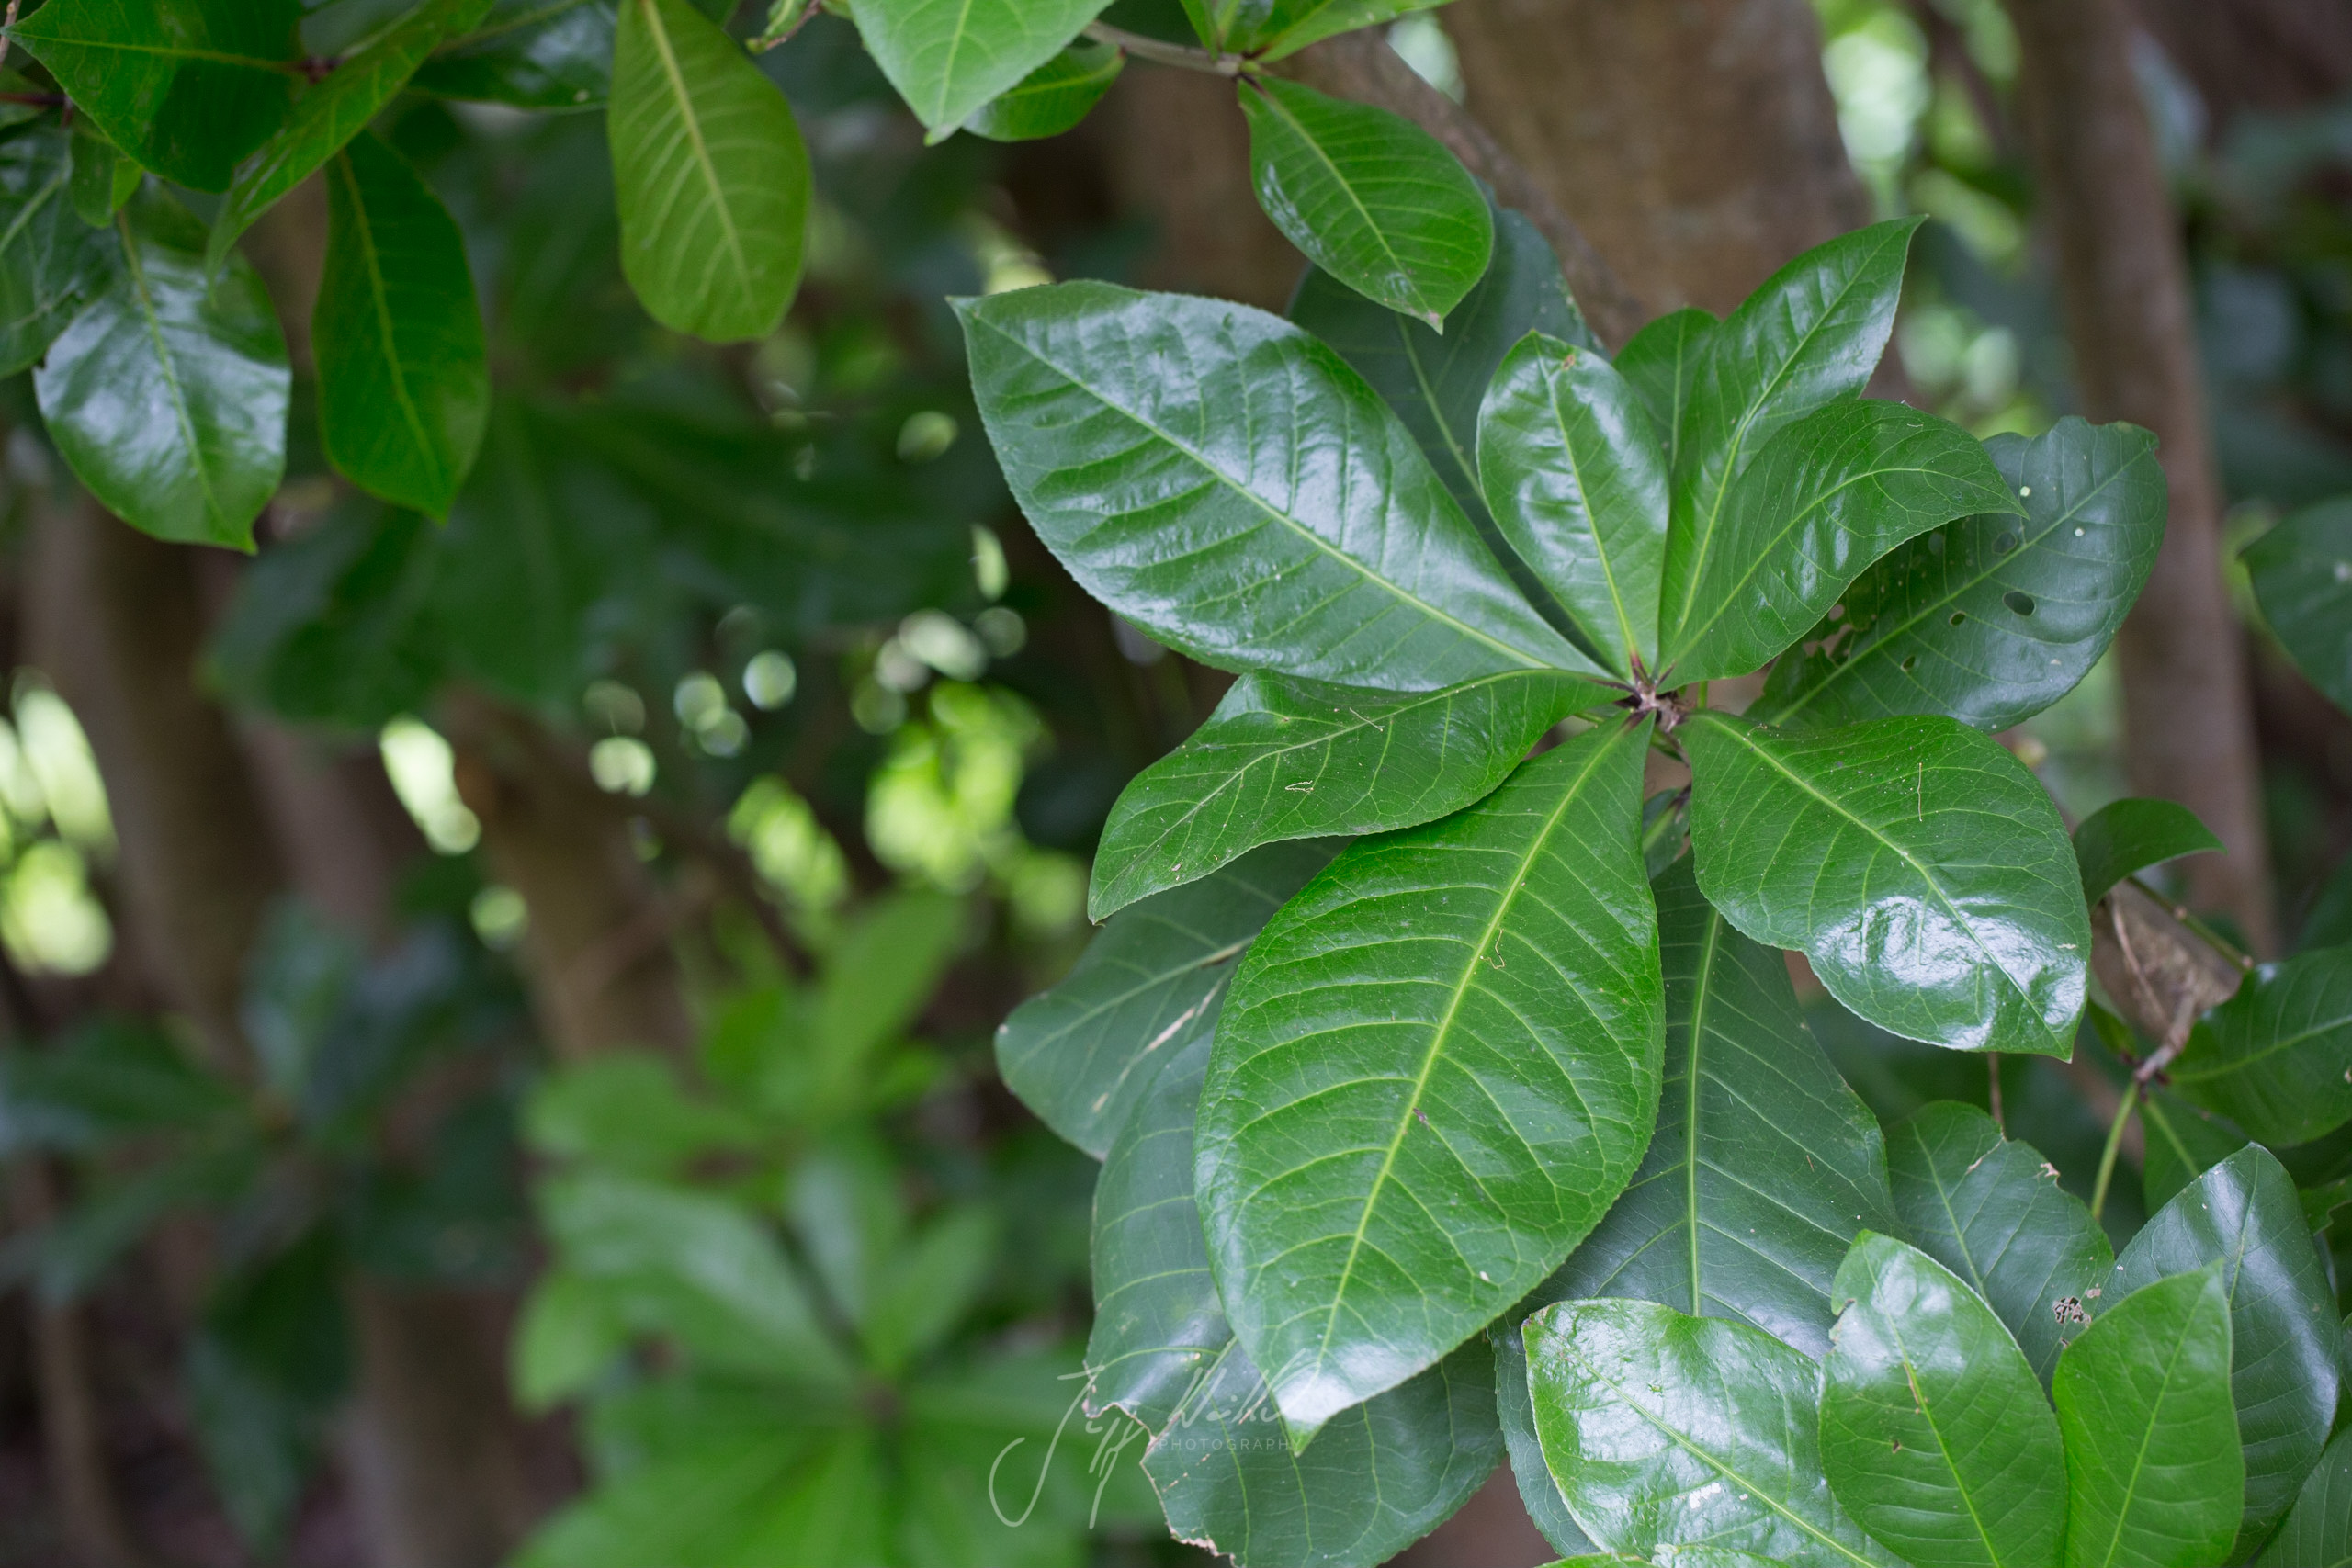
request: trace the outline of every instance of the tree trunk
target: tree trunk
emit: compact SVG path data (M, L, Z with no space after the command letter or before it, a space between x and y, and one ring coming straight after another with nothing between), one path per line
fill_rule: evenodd
M2155 431L2171 494L2167 533L2148 584L2118 638L2129 778L2135 792L2188 804L2227 845L2226 855L2195 857L2186 864L2192 904L2228 914L2259 955L2275 952L2276 939L2245 651L2222 575L2222 497L2206 425L2188 287L2178 231L2129 58L2129 19L2121 0L2013 0L2009 7L2022 42L2019 98L2039 185L2038 203L2057 240L2062 294L2085 412L2096 421L2128 420Z
M2352 82L2352 7L2340 0L2138 0L2135 13L2195 85L2211 118L2211 130L2218 135L2244 110L2287 114L2335 99Z

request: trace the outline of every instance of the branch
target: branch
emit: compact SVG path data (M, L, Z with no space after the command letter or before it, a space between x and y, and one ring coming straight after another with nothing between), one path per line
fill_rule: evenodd
M1232 78L1256 70L1254 63L1238 55L1216 53L1190 46L1167 42L1098 21L1086 26L1082 36L1116 47L1133 57L1172 67Z

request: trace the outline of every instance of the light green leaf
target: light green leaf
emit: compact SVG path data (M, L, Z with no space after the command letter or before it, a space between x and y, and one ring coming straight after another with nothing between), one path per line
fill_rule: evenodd
M1737 928L1763 943L1804 951L1825 987L1851 1010L1896 1034L1956 1048L2067 1055L2086 997L2090 933L2070 842L2040 783L1992 739L1947 718L1880 720L1815 735L1788 734L1704 711L1677 731L1695 773L1690 818L1700 886Z
M1061 51L1103 7L1108 0L1024 0L1019 4L991 4L965 0L857 0L849 9L869 53L936 142L947 138L981 107L1014 86Z
M588 1391L627 1347L629 1336L628 1325L605 1287L556 1269L540 1273L525 1301L512 1340L510 1371L515 1402L523 1411L536 1414Z
M723 31L684 0L624 0L615 46L608 128L619 212L623 272L650 313L672 330L722 343L764 336L775 330L793 297L800 276L810 182L807 152L785 97Z
M415 90L450 98L501 102L519 107L547 110L582 109L603 105L608 96L611 60L617 20L617 0L496 0L480 26L468 34L443 45L418 69L409 84Z
M1502 361L1485 397L1477 429L1481 481L1501 533L1620 677L1657 671L1657 607L1668 515L1668 472L1663 450L1639 394L1601 355L1532 333Z
M1809 634L1810 653L1791 652L1779 660L1752 716L1788 728L1816 728L1900 714L1942 713L1990 733L2006 728L2045 708L2077 683L2105 651L2151 570L2165 524L2165 485L2149 433L2123 424L2092 426L2070 415L2039 438L1995 435L1984 447L2025 513L2023 520L1998 514L1962 519L1899 547L1854 581L1842 597L1843 613Z
M119 252L108 285L57 337L34 378L35 391L51 438L81 481L109 510L157 538L252 548L252 524L276 489L283 470L290 376L284 342L267 296L250 265L237 257L215 278L205 268L203 227L171 197L150 192L117 216Z
M1163 1063L1214 1032L1224 991L1241 955L1270 917L1339 851L1337 842L1272 844L1202 879L1125 908L1107 921L1061 985L1022 1004L998 1030L995 1056L1005 1085L1061 1137L1099 1159Z
M1396 418L1337 355L1294 326L1240 305L1079 281L960 301L979 409L1009 482L1035 530L1085 589L1162 642L1221 669L1273 669L1292 675L1393 690L1432 690L1482 674L1530 668L1593 669L1518 595Z
M2126 798L2109 802L2083 821L2075 831L2074 840L2086 904L2097 904L2115 885L2148 867L2190 853L2222 851L2222 844L2188 808L2166 799Z
M911 1235L902 1252L888 1260L880 1270L871 1312L861 1331L870 1367L883 1377L899 1376L921 1358L938 1348L962 1323L1001 1257L1002 1230L995 1213L969 1205L948 1210Z
M2058 1562L2068 1506L2064 1455L2057 1422L2017 1343L1984 1301L1939 1263L1892 1237L1868 1233L1857 1242L1838 1273L1836 1343L1825 1363L1820 1420L1821 1459L1838 1499L1881 1543L1917 1568L2032 1568Z
M2173 1197L2127 1246L2109 1278L2104 1301L2122 1300L2155 1280L2216 1268L2231 1317L2231 1388L2244 1454L2244 1508L2230 1561L2243 1562L2292 1506L2302 1482L2327 1442L2337 1403L2341 1331L2334 1293L2290 1177L2267 1150L2249 1146L2222 1160Z
M68 191L71 175L70 137L54 128L32 127L0 140L0 374L13 375L39 360L86 299L106 286L111 237L93 232L74 213Z
M2175 1090L2192 1101L2225 1115L2256 1140L2279 1147L2307 1142L2351 1121L2352 1117L2352 945L2312 950L2278 964L2262 965L2246 977L2234 996L2207 1013L2192 1030L2187 1047L2168 1069Z
M2266 621L2302 672L2342 709L2352 714L2352 501L2336 500L2315 506L2288 518L2247 547L2243 557Z
M2352 1563L2352 1428L2337 1435L2303 1483L2292 1510L2258 1561L2261 1568L2346 1568Z
M1680 448L1699 379L1722 323L1705 310L1688 307L1650 321L1628 340L1614 360L1619 371L1642 397L1663 445L1670 473L1680 462Z
M491 395L486 342L460 232L447 210L406 162L373 136L362 135L335 155L328 168L329 225L323 273L312 317L312 344L320 378L320 434L327 455L339 470L375 494L437 518L446 518L482 443Z
M1830 608L1852 580L1893 547L1960 516L2018 512L2019 504L1981 446L1961 427L1899 403L1855 400L1834 403L1782 428L1730 484L1679 630L1661 649L1677 683L1748 673L1788 647Z
M1345 32L1384 25L1398 17L1443 4L1445 0L1227 0L1216 6L1221 26L1220 41L1225 49L1268 62L1279 60L1316 41Z
M1524 1330L1538 1430L1552 1472L1577 1523L1602 1548L1661 1562L1684 1560L1678 1547L1746 1551L1789 1568L1894 1568L1895 1562L1839 1507L1822 1469L1816 1430L1821 1370L1804 1354L1744 1324L1691 1316L1646 1302L1604 1300L1560 1303L1531 1316Z
M2230 1394L2231 1324L2225 1292L2217 1269L2162 1279L2108 1309L2060 1358L2052 1391L2065 1447L2069 1495L2065 1568L2122 1568L2126 1563L2180 1568L2222 1562L2237 1529L2244 1468Z
M1418 825L1467 806L1494 789L1557 720L1600 694L1583 681L1556 671L1526 671L1479 677L1439 692L1402 694L1253 672L1234 683L1209 719L1182 746L1134 779L1115 803L1095 854L1089 913L1096 920L1140 897L1206 874L1261 843L1297 838L1361 834Z
M1493 251L1492 218L1486 198L1455 157L1426 131L1385 109L1339 100L1281 78L1253 77L1239 91L1250 130L1251 175L1260 205L1279 229L1319 268L1373 300L1438 328L1485 273Z
M284 118L299 75L296 28L301 13L296 0L51 0L8 28L8 37L35 55L107 139L145 167L193 190L226 190L236 164L271 134Z
M1269 1382L1296 1443L1334 1415L1428 1369L1553 1270L1622 1191L1650 1136L1658 1092L1662 1017L1655 915L1634 837L1646 725L1611 721L1525 764L1497 793L1453 818L1354 844L1273 919L1244 961L1220 1025L1196 1143L1197 1178L1212 1259L1239 1340Z
M2111 1246L2083 1201L2059 1188L2056 1172L2029 1144L2006 1140L1991 1117L1973 1107L1939 1100L1894 1125L1887 1139L1895 1207L1913 1242L1952 1271L1985 1300L2017 1340L2039 1376L2047 1383L2064 1344L2089 1317L2112 1262Z
M1049 59L1016 85L982 106L965 122L964 129L989 140L1010 142L1042 139L1060 134L1080 124L1117 79L1125 64L1125 53L1113 45L1080 40Z

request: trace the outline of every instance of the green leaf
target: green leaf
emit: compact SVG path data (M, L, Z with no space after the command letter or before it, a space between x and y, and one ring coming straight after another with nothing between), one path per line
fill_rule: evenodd
M1317 266L1369 299L1438 328L1484 275L1493 254L1493 220L1484 195L1456 158L1429 133L1386 109L1339 100L1278 77L1251 77L1242 87L1239 99L1250 128L1251 176L1260 205L1275 224Z
M0 1156L102 1148L128 1135L209 1122L243 1104L227 1084L193 1065L170 1038L145 1024L101 1018L81 1026L62 1040L44 1048L0 1050Z
M202 226L172 198L153 192L134 201L117 220L119 253L109 285L57 337L33 379L40 408L58 450L95 497L131 525L162 539L252 548L252 525L283 475L290 375L280 329L260 280L248 263L235 256L217 277L207 275Z
M2061 1356L2052 1391L2065 1447L2069 1495L2065 1568L2120 1568L2124 1564L2187 1565L2222 1562L2237 1529L2244 1470L2229 1386L2231 1321L2219 1270L2208 1269L2152 1283L2108 1310Z
M1338 852L1338 843L1295 842L1268 846L1198 882L1173 888L1121 910L1107 921L1061 985L1021 1005L997 1032L996 1058L1005 1085L1061 1137L1099 1159L1160 1066L1192 1042L1213 1034L1224 990L1238 960L1270 917Z
M68 189L71 178L70 137L52 127L31 127L0 140L0 375L13 375L37 362L86 299L106 286L111 239L91 231L75 214Z
M1821 1388L1821 1371L1807 1356L1744 1324L1691 1316L1646 1302L1605 1300L1560 1303L1531 1316L1524 1330L1538 1429L1551 1470L1579 1526L1604 1549L1660 1561L1684 1561L1679 1547L1742 1551L1791 1568L1895 1564L1838 1506L1822 1469L1815 1416Z
M2192 1101L2225 1115L2256 1140L2279 1147L2307 1142L2352 1121L2352 945L2319 949L2254 970L2233 998L2209 1011L2193 1029L2185 1051L2167 1069L2175 1090Z
M525 1301L511 1342L509 1371L516 1404L526 1413L537 1414L589 1390L628 1346L628 1328L606 1290L597 1283L553 1269L540 1273Z
M1525 671L1480 677L1435 693L1396 694L1253 672L1235 682L1208 720L1183 745L1131 782L1112 810L1095 856L1089 912L1096 920L1142 897L1208 874L1259 844L1287 839L1368 833L1418 825L1468 806L1494 789L1556 721L1596 694L1588 683L1556 671Z
M1962 515L2018 512L2018 503L1980 444L1957 425L1898 403L1860 400L1834 403L1781 429L1729 486L1695 588L1688 594L1682 627L1661 649L1677 682L1752 672L1795 640L1828 609L1855 577L1894 547Z
M1008 480L1034 529L1086 590L1162 642L1220 669L1257 669L1390 690L1431 690L1483 674L1529 668L1592 669L1517 593L1395 417L1338 355L1294 326L1240 305L1078 281L960 301L978 405Z
M2352 502L2335 500L2296 513L2257 539L2242 555L2265 620L2301 671L2341 708L2352 713Z
M1382 26L1400 17L1444 4L1444 0L1227 0L1217 6L1221 26L1220 41L1225 49L1267 62L1276 61L1323 39L1363 28Z
M1855 1245L1837 1277L1839 1314L1834 1347L1825 1363L1819 1423L1822 1461L1838 1499L1879 1541L1917 1568L2025 1568L2057 1563L2066 1520L2065 1469L2058 1426L2034 1375L2007 1330L1978 1295L1931 1258L1889 1236L1867 1233Z
M1334 1415L1429 1368L1553 1270L1622 1191L1650 1136L1658 1091L1662 1016L1655 914L1634 836L1647 725L1611 721L1523 765L1497 793L1453 818L1354 844L1271 920L1240 967L1220 1026L1196 1144L1204 1222L1222 1292L1241 1344L1266 1376L1296 1443Z
M1642 397L1663 445L1670 473L1681 461L1680 451L1698 383L1722 323L1702 309L1687 307L1650 321L1627 341L1615 358L1616 368Z
M1620 677L1657 669L1657 607L1668 514L1668 472L1659 441L1637 391L1603 356L1532 333L1510 352L1496 373L1479 415L1477 452L1481 479L1500 532Z
M637 1051L616 1051L553 1071L534 1089L526 1106L525 1132L532 1150L552 1157L589 1158L632 1174L670 1176L704 1156L750 1150L759 1145L762 1130L756 1121L733 1106L710 1103L684 1093L669 1059Z
M718 343L766 336L775 329L796 292L801 270L810 181L807 152L785 96L727 34L684 0L624 0L615 44L608 129L619 215L623 271L646 310L665 327Z
M2144 869L2189 853L2222 851L2223 845L2188 808L2166 799L2126 798L2109 802L2083 821L2075 831L2074 840L2086 903L2095 905L2117 884Z
M445 208L406 162L373 136L362 135L335 155L328 169L329 224L324 268L312 318L312 343L320 380L320 434L328 457L345 476L386 500L445 519L484 438L491 396L486 342L460 231Z
M944 141L986 103L1012 88L1058 53L1103 9L1107 0L1027 0L1016 5L971 4L969 0L857 0L849 9L869 53L935 141Z
M2145 1156L2143 1173L2143 1201L2152 1209L2159 1207L2210 1169L2246 1145L2248 1139L2230 1123L2159 1088L2151 1088L2143 1096L2139 1108L2145 1129Z
M1566 1502L1544 1461L1537 1428L1529 1378L1526 1345L1520 1323L1508 1314L1490 1327L1487 1336L1495 1357L1497 1408L1516 1489L1530 1518L1552 1547L1568 1560L1580 1560L1592 1552L1592 1544L1568 1511Z
M2291 1179L2268 1151L2250 1146L2220 1162L2167 1202L2125 1248L2109 1278L2104 1296L2125 1299L2154 1280L2215 1268L2231 1318L2231 1384L2238 1435L2244 1448L2244 1510L2230 1561L2243 1561L2291 1506L2304 1477L2322 1454L2336 1410L2341 1333L2334 1294Z
M285 118L298 75L296 29L301 13L296 0L51 0L8 29L8 36L35 55L107 139L142 165L182 186L203 191L226 190L237 163L267 138Z
M2352 1563L2352 1428L2333 1438L2320 1461L2303 1483L2292 1510L2258 1561L2261 1568L2346 1568Z
M1827 646L1780 660L1752 716L1789 728L1823 728L1899 714L1942 713L1989 733L2004 729L2047 707L2083 679L2111 641L2148 575L2163 536L2166 491L2150 434L2125 424L2092 426L2070 415L2039 438L1995 435L1984 446L2025 519L1996 514L1962 519L1899 547L1858 579L1842 597L1843 614L1815 628L1807 644Z
M869 1366L882 1377L896 1377L939 1347L963 1323L979 1292L1001 1259L1001 1228L994 1212L973 1204L949 1209L912 1235L903 1250L882 1268L870 1314L861 1330Z
M2040 783L1991 739L1946 718L1880 720L1815 735L1789 734L1704 711L1678 731L1695 774L1690 818L1700 886L1740 931L1770 946L1803 950L1828 991L1857 1014L1899 1035L1955 1048L2070 1055L2075 1025L2086 1001L2090 932L2064 829Z
M1714 553L1732 548L1723 531L1733 483L1780 430L1825 405L1860 392L1875 367L1891 331L1910 238L1923 219L1912 218L1874 224L1807 251L1788 263L1710 333L1683 417L1665 425L1675 446L1673 522L1665 561L1660 618L1661 642L1680 649Z
M2082 1201L2058 1187L2056 1171L2030 1145L2004 1139L1998 1126L1982 1110L1938 1100L1898 1123L1889 1132L1889 1160L1895 1206L1912 1240L1983 1296L2015 1337L2038 1375L2047 1383L2065 1342L2086 1319L2114 1258L2109 1243Z
M381 112L438 43L474 28L487 11L491 0L425 0L297 99L288 121L239 170L213 221L207 261L215 267L240 233L310 175L323 166Z
M1008 142L1043 139L1060 134L1080 123L1120 75L1126 57L1116 46L1080 39L1046 62L1013 86L980 107L965 123L963 129L990 140Z
M496 0L481 24L466 36L446 43L417 69L409 85L415 90L451 98L499 102L518 107L547 110L585 108L604 104L608 96L611 60L617 22L617 0Z
M136 189L143 173L136 163L124 157L85 120L76 123L70 136L71 177L69 190L72 209L86 227L107 231L112 227L112 216Z

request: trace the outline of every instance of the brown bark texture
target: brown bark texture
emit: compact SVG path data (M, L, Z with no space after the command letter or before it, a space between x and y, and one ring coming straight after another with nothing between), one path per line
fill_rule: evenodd
M2340 0L2136 0L2135 16L2196 87L2211 117L2211 129L2219 132L2242 111L2287 113L2325 103L2352 85L2352 6Z
M2173 798L2193 808L2228 848L2226 855L2196 857L2187 864L2191 904L2229 915L2258 955L2275 952L2276 941L2246 657L2222 573L2222 494L2206 423L2188 284L2178 228L2129 58L2130 17L2122 0L2010 0L2022 50L2018 100L2038 182L2037 204L2056 241L2061 290L2084 412L2095 421L2126 420L2154 431L2171 494L2166 536L2147 586L2119 637L2128 774L2134 793Z

